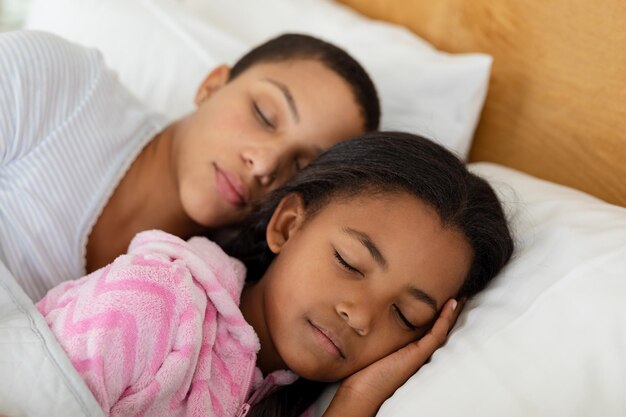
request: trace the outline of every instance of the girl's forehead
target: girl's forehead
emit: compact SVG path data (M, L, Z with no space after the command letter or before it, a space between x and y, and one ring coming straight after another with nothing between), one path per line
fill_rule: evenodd
M350 252L351 257L357 258L373 268L382 270L389 275L390 279L396 277L404 284L417 283L431 283L440 279L444 282L441 293L450 296L456 294L469 270L472 257L471 247L462 232L444 225L434 208L406 192L396 192L384 193L379 192L372 194L359 194L329 201L317 214L319 231L318 238L327 239ZM441 305L446 299L437 300L437 304Z

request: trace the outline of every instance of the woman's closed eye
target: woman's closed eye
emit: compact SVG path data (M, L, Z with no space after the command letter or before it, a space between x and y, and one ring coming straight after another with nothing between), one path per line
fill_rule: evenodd
M345 269L350 272L358 274L362 276L364 276L364 274L359 270L351 265L346 261L344 259L335 248L333 252L335 258L340 265Z
M418 329L418 327L412 324L406 317L399 308L398 306L394 305L393 304L393 308L398 317L402 323L403 325L407 330L414 331Z
M275 129L275 127L268 116L263 112L256 101L253 101L253 111L255 114L257 118L262 124L271 129Z

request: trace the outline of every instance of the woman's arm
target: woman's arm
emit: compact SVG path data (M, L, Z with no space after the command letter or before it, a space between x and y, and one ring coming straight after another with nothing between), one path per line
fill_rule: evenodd
M404 347L358 372L343 381L325 413L322 417L358 417L375 416L381 405L425 363L435 351L445 343L449 331L453 326L462 308L458 307L456 300L448 300L441 313L429 333L420 339Z

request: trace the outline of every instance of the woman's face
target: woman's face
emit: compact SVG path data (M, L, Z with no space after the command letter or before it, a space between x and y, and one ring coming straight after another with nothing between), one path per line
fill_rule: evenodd
M324 150L334 144L363 132L364 122L350 87L342 78L316 60L295 60L255 64L228 83L228 67L219 67L211 73L200 89L196 98L198 109L175 126L173 154L180 199L184 210L193 221L207 227L220 227L241 221L250 208L250 203L283 183L300 168L306 165Z
M266 370L285 367L308 379L326 381L335 381L350 375L423 335L430 327L444 303L458 293L472 261L472 249L458 230L444 227L435 211L405 192L373 197L358 197L331 203L304 222L300 198L289 197L280 205L268 227L268 243L277 256L260 282L246 290L255 295L262 308L261 317L246 318L252 322L261 340L260 366ZM244 294L243 302L253 298Z

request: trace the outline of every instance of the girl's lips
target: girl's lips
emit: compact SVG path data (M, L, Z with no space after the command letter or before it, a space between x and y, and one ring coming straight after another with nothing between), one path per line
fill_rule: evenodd
M237 206L242 206L246 205L249 199L248 194L248 189L238 176L220 168L216 163L213 163L216 175L216 188L219 195L225 200L231 204Z
M336 357L341 359L345 359L345 356L341 347L341 345L337 337L331 332L323 328L319 327L315 324L309 320L309 323L312 327L315 336L325 350L332 355Z

